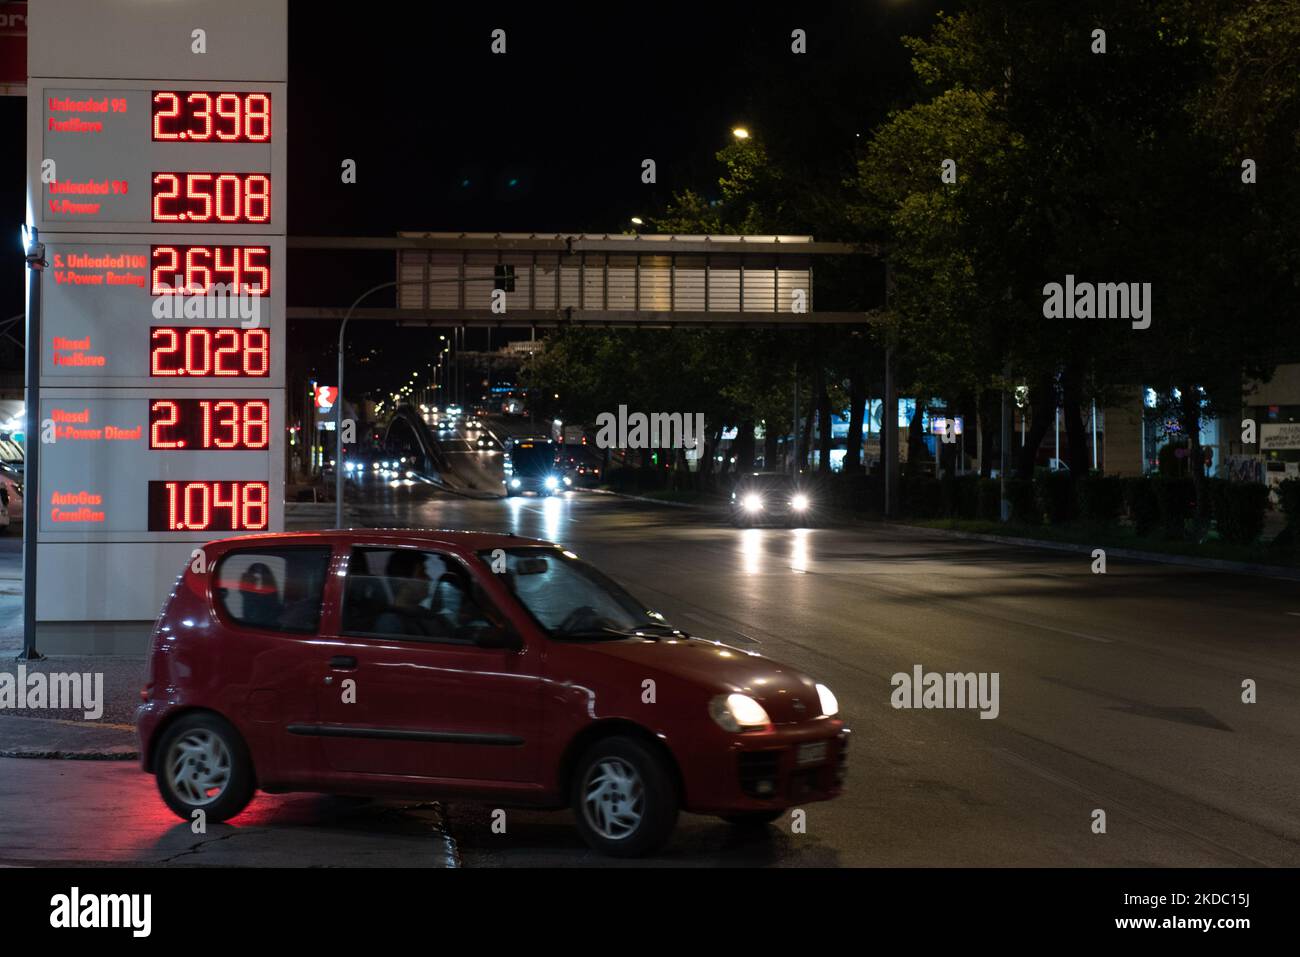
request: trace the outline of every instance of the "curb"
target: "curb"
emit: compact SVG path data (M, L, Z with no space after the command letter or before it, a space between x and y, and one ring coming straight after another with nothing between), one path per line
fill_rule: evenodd
M98 726L89 722L68 721L61 719L0 716L0 758L79 760L138 761L140 754L134 732L119 726Z
M1167 564L1290 581L1300 581L1300 570L1283 567L1144 551L1120 547L1116 548L1105 547L1106 556L1154 564ZM1096 546L1082 544L931 528L897 523L885 523L887 527L920 534L1050 550L1089 554Z

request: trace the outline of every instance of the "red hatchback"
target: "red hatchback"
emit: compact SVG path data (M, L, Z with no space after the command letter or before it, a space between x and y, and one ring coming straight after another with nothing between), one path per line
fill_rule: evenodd
M210 822L229 819L248 805L256 789L400 797L454 797L540 807L573 806L579 830L590 846L621 857L646 853L668 840L680 808L745 825L765 825L796 804L835 798L843 784L848 737L831 691L811 678L752 652L685 635L596 569L557 545L508 535L464 532L349 530L244 537L214 542L184 571L162 612L153 637L149 678L137 716L143 768L156 776L164 801L186 821L201 808Z

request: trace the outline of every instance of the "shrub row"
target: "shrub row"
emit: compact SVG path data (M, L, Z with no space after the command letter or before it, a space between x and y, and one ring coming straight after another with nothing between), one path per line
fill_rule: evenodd
M1011 521L1027 525L1082 523L1098 527L1114 525L1127 518L1139 536L1159 535L1174 540L1184 537L1188 521L1195 516L1196 503L1195 486L1191 478L1158 476L1126 478L1093 474L1074 481L1067 472L1042 471L1032 479L1010 479L1005 483ZM1000 482L967 475L959 477L904 477L899 491L902 514L912 518L975 518L993 521L1000 517ZM1221 538L1234 544L1250 544L1262 534L1267 503L1267 488L1261 484L1208 479L1207 488L1215 526ZM1282 497L1291 529L1300 529L1300 480Z

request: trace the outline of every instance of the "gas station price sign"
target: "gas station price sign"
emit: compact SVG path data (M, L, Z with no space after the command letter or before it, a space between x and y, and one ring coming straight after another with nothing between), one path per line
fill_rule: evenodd
M45 307L42 328L42 382L44 387L168 385L183 389L202 388L205 382L253 380L259 388L283 386L284 306L275 277L284 260L284 243L281 237L265 237L255 242L203 242L197 234L177 234L175 242L153 242L131 235L77 234L51 234L47 243L48 267L43 288Z
M181 230L200 223L218 231L283 232L284 203L275 184L284 182L284 143L283 84L179 83L162 87L84 80L32 87L40 109L30 111L38 127L30 132L39 148L39 163L52 163L53 182L40 182L40 203L35 211L41 230L55 227L96 229L100 223L121 226L146 224L160 231Z
M145 389L98 389L65 394L61 389L42 397L42 420L53 423L54 441L41 446L48 469L42 477L41 531L54 541L80 534L114 533L165 539L185 532L266 530L282 518L283 503L270 495L279 492L278 455L283 453L283 433L272 426L283 419L282 392L220 389L198 395L162 397Z

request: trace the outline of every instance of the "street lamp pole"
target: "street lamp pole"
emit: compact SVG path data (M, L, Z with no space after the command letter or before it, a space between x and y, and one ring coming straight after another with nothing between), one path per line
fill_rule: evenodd
M336 448L335 465L335 528L343 528L343 513L344 469L342 431L343 419L342 412L344 396L344 345L346 329L355 309L369 296L385 289L406 286L418 286L446 282L458 283L479 281L498 282L495 276L459 277L412 280L392 280L374 286L362 293L349 307L341 324L338 337L337 383L338 394L336 398L335 415Z
M39 481L40 454L41 450L39 393L41 325L41 280L43 269L48 265L44 257L45 250L37 229L23 225L24 257L28 269L27 284L25 414L23 491L24 495L23 561L23 648L17 660L40 660L44 657L36 648L37 546L40 504Z

